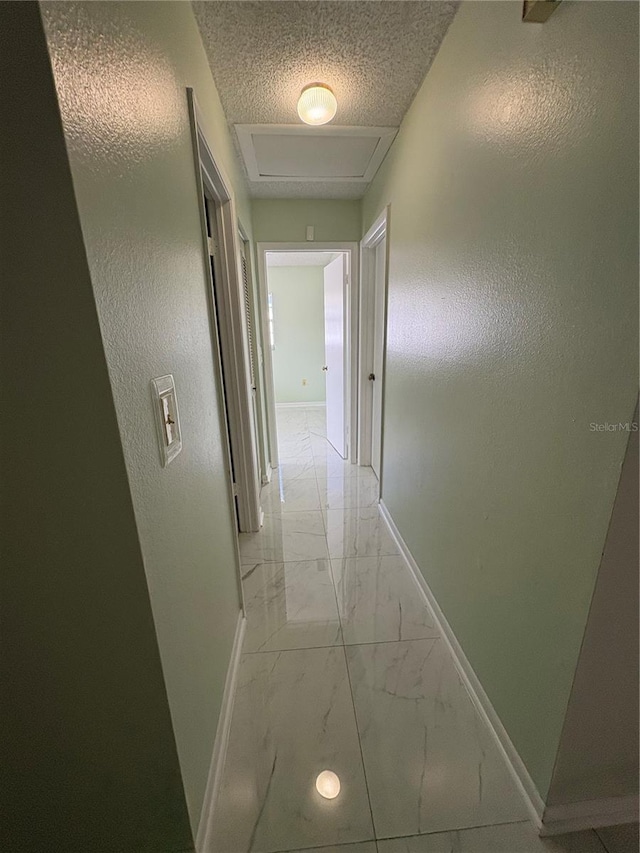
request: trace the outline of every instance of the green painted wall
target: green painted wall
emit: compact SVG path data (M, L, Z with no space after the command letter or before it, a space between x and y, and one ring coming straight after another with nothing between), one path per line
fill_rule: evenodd
M294 402L319 402L325 400L325 375L322 369L324 362L324 274L323 267L300 266L296 267L273 267L268 270L269 290L273 296L274 334L275 348L272 352L275 398L277 403ZM307 380L307 385L302 384L303 379Z
M251 203L253 218L253 231L256 242L306 242L306 225L315 225L315 242L346 241L358 241L361 236L361 200L305 199L253 199Z
M628 434L592 431L589 424L630 420L637 392L638 240L638 6L634 3L564 2L545 25L522 24L519 3L471 2L462 5L381 169L363 202L365 229L387 203L391 204L388 332L384 424L383 498L544 798L547 792Z
M179 2L125 2L65 3L47 2L42 5L89 266L119 426L192 827L198 827L224 685L239 609L234 522L228 498L221 407L208 315L207 284L198 209L197 188L185 88L193 85L211 146L237 188L239 213L249 229L250 212L222 111L190 4ZM175 376L183 438L183 451L166 470L160 467L149 381L168 372Z
M0 3L0 50L2 69L2 124L11 130L2 140L1 197L2 264L0 358L1 397L11 425L5 419L0 453L2 653L0 657L3 719L0 848L8 853L132 853L191 850L192 839L146 580L108 370L46 44L38 5L26 3Z

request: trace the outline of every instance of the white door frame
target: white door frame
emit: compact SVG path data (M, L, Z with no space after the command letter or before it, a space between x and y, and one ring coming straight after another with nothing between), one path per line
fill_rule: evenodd
M347 347L349 314L347 309L349 292L345 284L348 274L346 254L339 254L323 267L324 349L325 392L325 411L326 439L342 458L348 458L347 437L347 422L348 396L347 377L348 373L345 355ZM340 339L336 347L336 333Z
M268 431L267 421L263 363L264 343L262 335L263 331L260 319L261 315L258 304L259 297L257 277L254 275L255 265L253 258L253 247L247 231L240 218L238 222L240 241L243 248L249 282L249 309L251 314L253 330L253 343L254 367L256 387L257 429L257 438L260 468L261 486L265 485L271 481L271 470L269 458Z
M375 316L375 248L380 241L388 236L390 207L386 206L361 241L360 331L359 369L358 428L358 465L371 465L372 447L373 387L367 376L373 372ZM389 240L386 239L385 277L384 281L385 291L385 335L382 343L383 365L386 361L386 311L388 283L389 253ZM374 380L382 383L382 406L384 410L384 370L382 375Z
M210 273L209 252L203 192L198 192L204 248L209 286L209 303L212 317L219 332L219 349L227 380L224 384L226 405L230 441L235 473L235 484L230 483L232 501L234 493L237 498L239 530L249 532L259 530L261 521L259 477L253 420L248 343L239 244L238 222L232 185L212 153L205 135L193 89L187 87L187 94L194 152L199 180L209 196L214 199L219 250L214 301L213 284ZM222 372L220 368L217 378L222 390ZM214 352L218 349L218 342L213 340Z
M278 467L278 457L275 397L274 390L273 363L269 341L267 304L268 290L266 255L269 252L345 252L349 258L347 312L347 338L345 342L345 377L347 405L345 411L345 420L347 432L347 445L349 462L355 464L357 459L358 429L358 336L359 268L359 247L357 242L309 242L257 242L262 328L262 337L265 342L264 353L264 373L267 402L268 427L271 459L271 468Z

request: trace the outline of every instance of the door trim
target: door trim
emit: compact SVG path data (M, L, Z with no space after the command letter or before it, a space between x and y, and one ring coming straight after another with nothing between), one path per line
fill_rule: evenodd
M209 287L209 301L212 319L218 318L219 340L219 353L228 375L223 398L228 420L230 442L233 455L237 492L238 522L240 531L257 531L260 527L259 473L257 469L257 448L255 444L246 322L239 247L238 220L232 186L220 164L216 161L205 135L193 89L187 87L187 97L198 183L214 199L219 252L220 283L216 282L217 312L213 294L213 285L210 270L203 192L198 192L203 243ZM218 348L218 341L213 340L214 353ZM220 383L222 376L221 369L216 379ZM232 497L233 483L229 483Z
M382 239L386 238L385 277L385 307L384 338L382 342L383 364L386 365L386 315L389 261L389 224L390 206L386 206L362 239L360 246L361 262L360 310L359 393L357 402L358 410L358 465L371 465L372 447L373 389L368 377L373 370L375 321L375 248ZM382 383L382 411L384 411L385 371L383 366L383 375L375 378ZM381 451L380 484L382 476L383 436L383 427L381 423Z
M359 265L360 255L358 242L309 242L257 242L262 338L265 342L263 364L267 405L268 429L272 469L278 466L276 411L274 389L273 364L270 346L265 345L269 341L267 304L268 292L266 257L267 252L288 252L321 251L346 253L350 259L347 284L347 316L345 347L345 377L346 395L345 421L347 436L348 461L354 465L357 461L358 435L358 398L359 392L358 369L359 333L358 312L360 284Z
M264 373L262 366L264 347L258 302L259 297L252 243L247 230L239 218L238 223L239 238L246 264L248 277L250 310L253 329L253 345L256 412L257 417L256 432L256 439L258 447L259 473L261 485L267 484L271 480L268 441L268 431L266 415L266 403L264 391Z

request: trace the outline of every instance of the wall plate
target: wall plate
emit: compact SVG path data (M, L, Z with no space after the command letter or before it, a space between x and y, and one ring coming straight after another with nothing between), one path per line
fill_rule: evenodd
M181 432L174 378L169 374L151 381L152 396L162 465L166 467L180 452L182 448Z

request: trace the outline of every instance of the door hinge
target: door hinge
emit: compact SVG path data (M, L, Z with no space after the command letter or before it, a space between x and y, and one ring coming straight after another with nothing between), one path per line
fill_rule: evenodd
M213 239L210 235L207 239L208 245L208 250L209 254L211 257L215 257L215 247Z
M233 482L232 485L232 493L234 497L237 497L239 493L237 483Z

